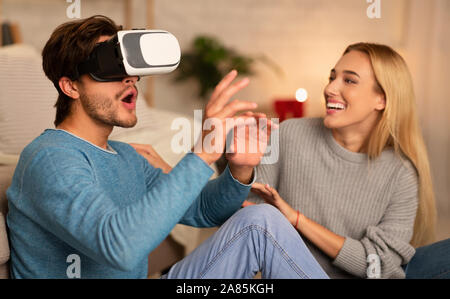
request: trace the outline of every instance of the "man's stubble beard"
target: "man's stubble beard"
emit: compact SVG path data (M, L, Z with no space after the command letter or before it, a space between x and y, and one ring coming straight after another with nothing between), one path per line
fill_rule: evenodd
M114 100L112 100L106 97L99 95L86 96L83 93L80 97L81 104L86 113L94 120L100 123L105 125L116 126L126 128L130 128L135 126L137 122L137 118L136 117L123 120L120 119L118 115L118 109L114 109ZM116 96L116 100L115 101L119 101L118 98L120 96Z

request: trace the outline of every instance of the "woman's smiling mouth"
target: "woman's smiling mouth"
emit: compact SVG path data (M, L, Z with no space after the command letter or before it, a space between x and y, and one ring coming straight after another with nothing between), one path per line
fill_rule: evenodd
M347 105L346 104L336 100L331 99L327 99L329 100L326 100L326 106L327 114L332 114L336 113L340 111L344 111L347 107Z

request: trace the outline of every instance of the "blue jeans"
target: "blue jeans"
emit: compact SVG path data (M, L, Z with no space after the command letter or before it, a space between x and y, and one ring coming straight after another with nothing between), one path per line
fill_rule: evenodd
M203 243L188 256L173 266L163 278L252 278L260 270L263 278L329 278L312 255L295 229L277 209L267 203L244 208L235 213L216 233ZM450 278L450 238L427 246L418 248L415 255L407 265L403 266L407 279Z
M189 255L179 262L175 264L163 278L204 278L213 279L217 278L232 279L237 278L246 279L253 278L257 272L261 271L262 278L317 278L324 279L329 278L310 252L297 232L284 216L273 206L266 204L260 204L241 209L226 221L215 234L208 239Z
M407 279L450 279L450 238L427 246L418 248L415 255L408 264L404 267Z

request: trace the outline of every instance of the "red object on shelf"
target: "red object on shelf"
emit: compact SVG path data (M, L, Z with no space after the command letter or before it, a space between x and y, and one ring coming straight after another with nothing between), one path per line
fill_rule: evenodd
M280 120L279 121L280 123L285 120L291 118L299 118L303 117L304 107L304 103L300 102L295 99L276 99L274 102L274 109L278 116Z

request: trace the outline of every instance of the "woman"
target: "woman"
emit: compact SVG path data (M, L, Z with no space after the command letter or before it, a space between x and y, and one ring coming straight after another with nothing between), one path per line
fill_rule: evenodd
M436 213L428 157L418 123L412 80L406 64L400 55L385 45L359 43L348 47L331 72L329 82L324 91L326 103L326 116L322 119L295 119L282 122L280 129L280 157L277 163L270 165L260 165L257 169L257 182L252 187L253 194L248 200L258 202L262 198L279 209L300 233L319 264L331 278L365 277L374 278L405 278L405 266L411 259L417 246L428 244L434 239ZM437 247L448 246L448 241Z
M357 44L349 47L331 72L330 82L324 90L328 113L324 119L296 119L283 122L280 129L279 159L276 164L260 164L256 171L258 183L254 183L250 200L258 202L260 196L272 205L255 205L240 210L222 225L219 230L188 256L173 266L166 277L171 278L250 278L260 270L263 278L346 278L350 277L389 278L405 278L405 267L408 276L414 278L447 277L450 261L448 255L450 244L448 240L420 249L408 265L415 252L414 246L430 243L434 236L435 208L427 156L418 125L414 104L411 78L403 59L389 47L371 44ZM153 166L163 168L167 166L159 156L146 157ZM141 154L144 149L135 147Z

